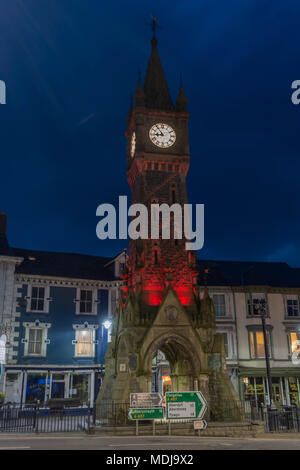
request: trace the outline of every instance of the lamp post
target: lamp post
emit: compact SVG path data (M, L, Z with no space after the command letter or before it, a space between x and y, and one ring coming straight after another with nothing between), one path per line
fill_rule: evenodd
M107 320L105 320L101 325L101 372L102 374L104 363L103 365L104 359L103 355L104 351L104 346L103 342L104 338L104 327L107 331L109 329L111 325L111 321Z

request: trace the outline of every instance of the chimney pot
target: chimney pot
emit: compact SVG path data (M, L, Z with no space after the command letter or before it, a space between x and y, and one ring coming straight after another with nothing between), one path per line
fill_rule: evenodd
M6 230L7 218L6 214L2 211L0 211L0 237L6 236Z

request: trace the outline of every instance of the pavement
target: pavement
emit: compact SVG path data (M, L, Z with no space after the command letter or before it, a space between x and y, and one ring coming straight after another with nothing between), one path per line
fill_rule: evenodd
M78 434L46 434L34 436L31 434L0 434L0 451L5 450L101 450L111 451L146 450L148 451L155 450L163 451L166 450L174 450L178 451L185 450L300 450L300 436L298 433L284 434L269 434L260 438L229 438L177 436L109 436L105 437L101 436L94 436Z

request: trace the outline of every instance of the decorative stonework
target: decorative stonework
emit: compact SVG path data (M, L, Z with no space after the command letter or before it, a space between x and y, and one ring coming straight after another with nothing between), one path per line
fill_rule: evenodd
M105 281L81 280L61 278L54 278L38 276L21 276L17 275L15 278L16 282L27 284L36 284L54 286L70 287L89 288L108 289L118 287L122 285L122 281Z
M178 309L174 306L169 306L165 308L165 312L167 320L171 322L176 321L178 317Z

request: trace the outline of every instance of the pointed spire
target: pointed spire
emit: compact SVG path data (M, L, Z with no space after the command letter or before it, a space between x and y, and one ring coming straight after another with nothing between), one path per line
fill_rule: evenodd
M154 36L151 41L152 49L148 65L145 79L144 90L146 97L146 106L151 109L174 110L174 106L171 99L166 80L160 58L158 53L157 46L157 40Z
M188 106L188 101L184 92L183 89L182 75L180 72L180 85L179 92L176 103L176 107L177 111L183 112L187 112Z
M145 106L145 95L144 91L142 87L141 80L141 73L139 69L138 76L138 82L135 94L134 95L135 105L138 106Z

